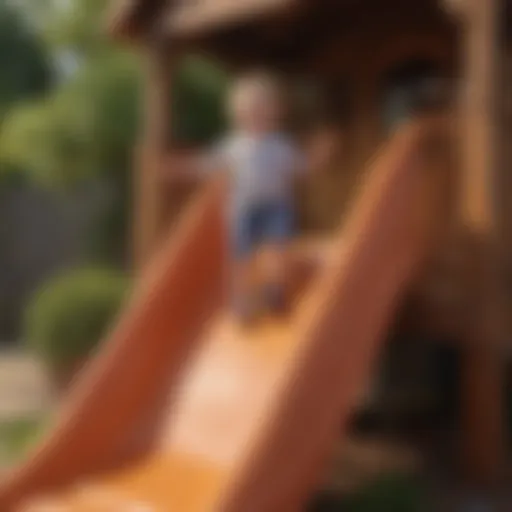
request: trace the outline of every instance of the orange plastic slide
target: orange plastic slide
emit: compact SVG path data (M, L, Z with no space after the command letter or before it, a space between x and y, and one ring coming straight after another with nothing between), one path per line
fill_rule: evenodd
M104 349L85 372L64 407L53 432L25 464L12 472L0 486L0 511L149 512L292 512L301 510L317 482L328 451L358 401L398 303L428 250L428 218L425 214L424 173L417 155L424 131L416 126L402 130L379 154L366 179L346 226L296 303L288 321L268 320L248 331L234 325L224 305L226 259L222 225L223 183L212 185L192 207L169 242L156 257Z

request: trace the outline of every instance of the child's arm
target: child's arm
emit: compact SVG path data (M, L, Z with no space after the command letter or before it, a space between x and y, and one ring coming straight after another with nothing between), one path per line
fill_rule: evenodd
M223 154L219 151L205 151L201 152L190 152L178 153L171 156L163 172L166 180L172 182L183 182L198 181L207 178L213 173L224 169L226 165L223 160Z
M200 155L186 153L184 154L179 154L173 155L168 159L167 164L163 172L165 180L171 182L180 182L196 180L201 176L200 169Z
M305 145L305 149L302 153L298 166L299 174L303 176L309 176L325 170L332 164L339 149L340 139L337 133L330 131L326 131L315 134Z

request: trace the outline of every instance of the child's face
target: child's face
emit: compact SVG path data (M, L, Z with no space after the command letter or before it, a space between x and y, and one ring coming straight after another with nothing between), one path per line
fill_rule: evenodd
M232 121L234 128L255 133L267 133L279 129L282 115L282 109L277 91L258 83L254 83L235 92L232 98L231 107L231 113Z

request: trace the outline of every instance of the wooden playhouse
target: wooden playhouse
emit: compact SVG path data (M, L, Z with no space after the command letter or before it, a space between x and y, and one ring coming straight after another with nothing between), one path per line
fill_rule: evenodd
M508 2L504 0L125 0L114 5L109 26L114 36L138 46L146 58L145 116L135 168L134 254L138 266L148 259L171 220L172 200L181 205L179 195L163 188L160 174L173 147L171 117L173 82L182 59L189 53L205 54L233 71L262 65L285 75L291 86L305 93L314 109L329 113L330 120L339 124L344 143L339 165L320 179L301 199L304 230L328 232L357 190L358 179L366 163L398 122L407 116L411 99L419 90L441 88L446 100L443 108L456 119L454 134L434 166L440 214L446 219L445 230L440 238L438 255L412 292L406 321L409 329L455 342L461 363L459 391L462 466L474 477L487 480L499 477L506 461L505 396L505 346L509 330L506 315L509 299L507 286L511 269L512 229L511 174L504 171L510 159L504 139L512 119L502 87L510 62L507 41Z

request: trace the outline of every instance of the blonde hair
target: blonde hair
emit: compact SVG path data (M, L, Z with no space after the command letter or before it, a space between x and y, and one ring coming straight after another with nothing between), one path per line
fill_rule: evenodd
M254 71L241 76L234 82L229 95L230 109L235 110L248 99L260 94L268 97L278 105L282 103L282 90L281 85L277 78L268 73L260 71Z

